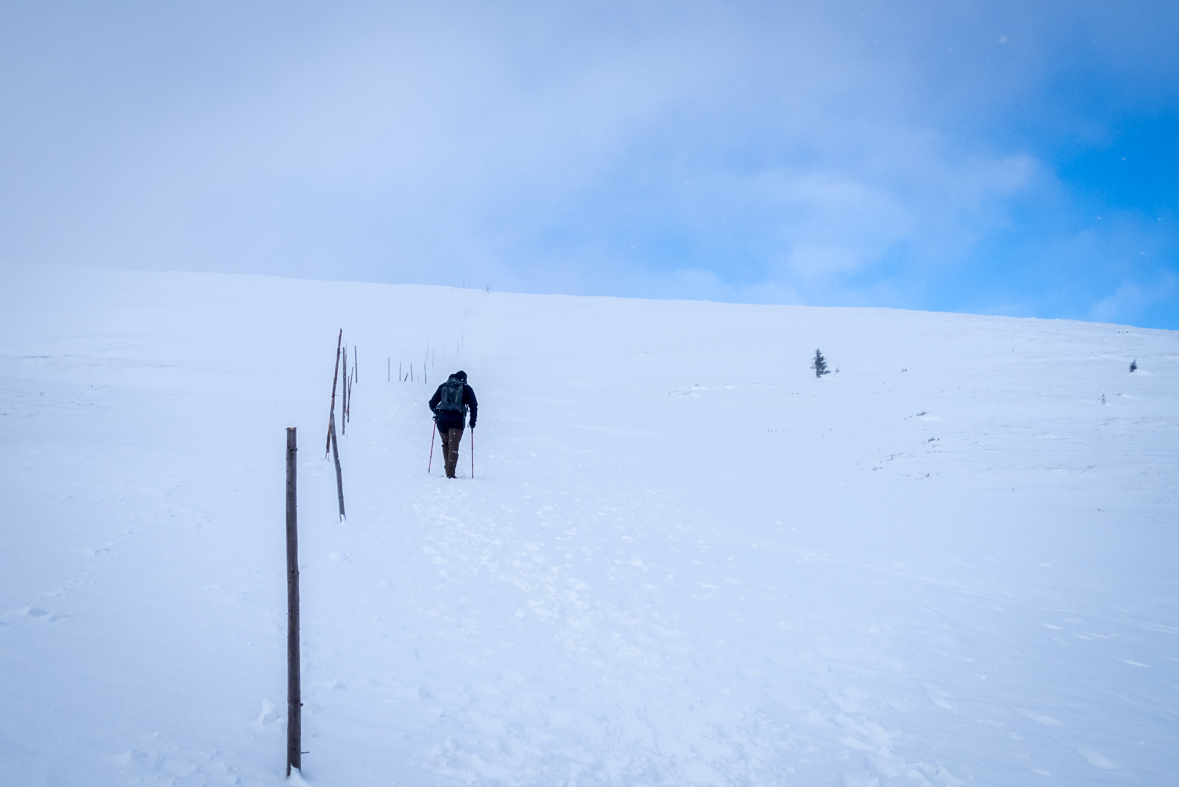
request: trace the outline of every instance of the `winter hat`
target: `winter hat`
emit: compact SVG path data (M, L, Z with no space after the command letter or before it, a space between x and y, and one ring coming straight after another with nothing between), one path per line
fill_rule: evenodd
M460 379L466 383L467 378L467 374L461 370L450 376L452 377Z

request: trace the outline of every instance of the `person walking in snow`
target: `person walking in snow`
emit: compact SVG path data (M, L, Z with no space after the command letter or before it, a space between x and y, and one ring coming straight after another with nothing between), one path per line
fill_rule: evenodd
M429 401L429 406L433 414L441 438L446 476L455 479L459 447L464 429L464 419L469 409L469 427L474 430L476 424L478 405L474 390L466 383L467 375L461 370L449 376L446 382L440 385Z

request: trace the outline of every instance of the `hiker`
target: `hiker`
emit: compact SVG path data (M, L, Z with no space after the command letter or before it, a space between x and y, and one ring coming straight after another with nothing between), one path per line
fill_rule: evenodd
M464 430L464 420L468 406L470 410L469 427L474 430L477 418L478 405L474 390L466 383L467 375L461 370L449 376L448 380L440 385L429 401L429 406L434 415L434 419L441 438L446 474L447 478L454 478L458 459L459 446Z

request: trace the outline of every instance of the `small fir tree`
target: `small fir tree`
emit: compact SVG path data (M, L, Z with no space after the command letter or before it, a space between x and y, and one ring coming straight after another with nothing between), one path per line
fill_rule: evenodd
M817 348L815 354L811 368L815 370L816 378L821 378L821 376L830 373L825 358Z

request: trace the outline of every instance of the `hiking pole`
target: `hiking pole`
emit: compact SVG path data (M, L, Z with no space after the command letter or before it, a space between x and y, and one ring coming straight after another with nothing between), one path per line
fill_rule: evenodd
M474 480L474 455L473 432L473 427L471 427L470 432L471 444L470 448L471 456L471 476Z
M434 443L434 439L436 431L436 422L432 430L431 445L430 452L430 456L428 464L428 469L427 471L429 475L432 465L432 452Z

